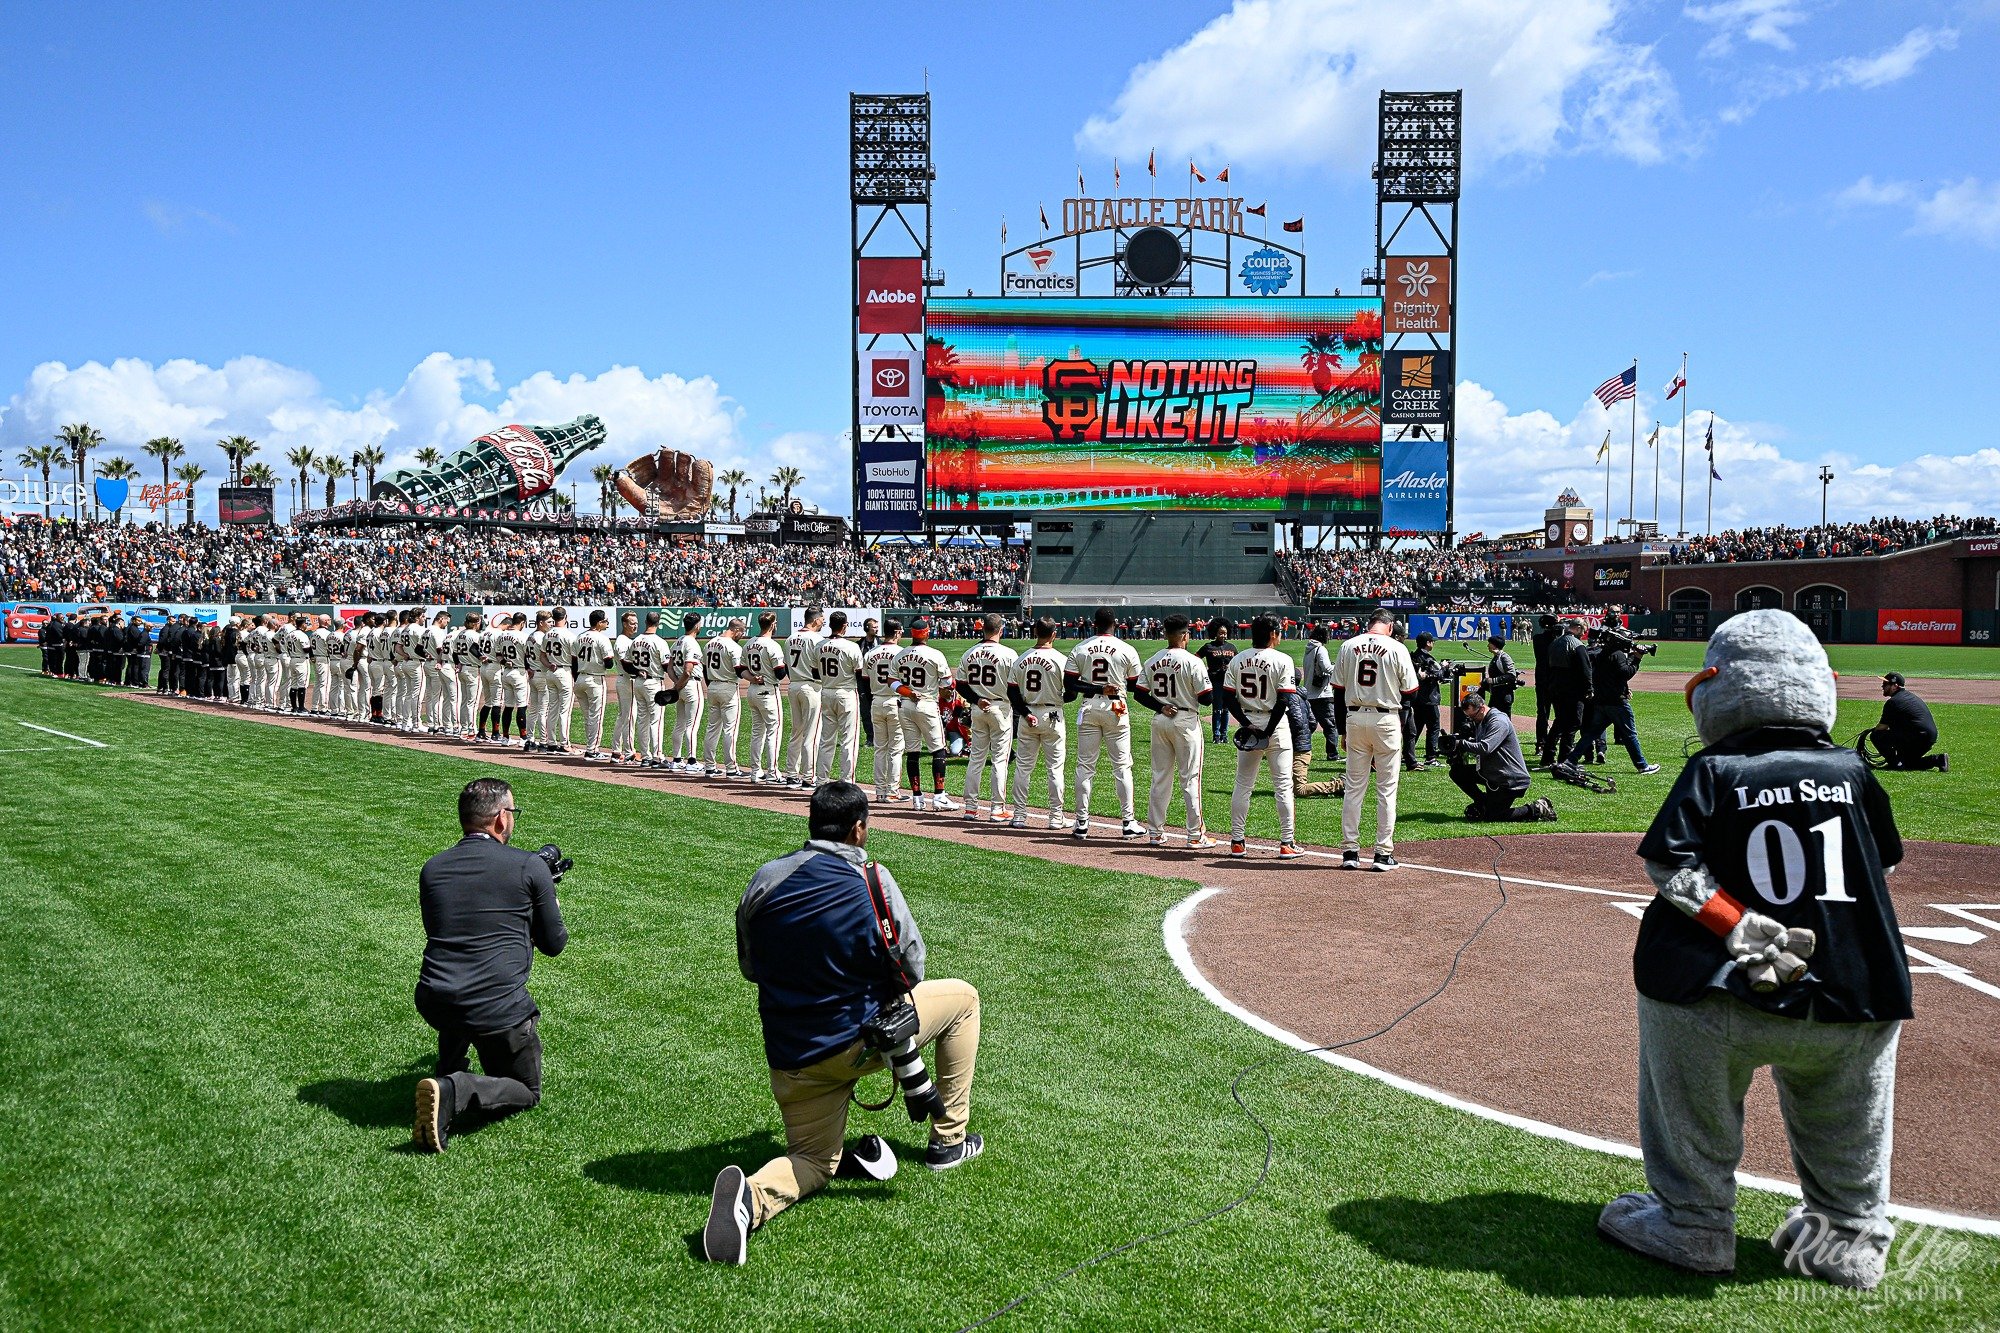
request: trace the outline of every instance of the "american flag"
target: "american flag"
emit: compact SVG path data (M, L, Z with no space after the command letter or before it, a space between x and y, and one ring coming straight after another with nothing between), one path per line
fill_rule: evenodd
M1596 397L1605 408L1609 408L1616 403L1636 396L1636 385L1637 369L1635 365L1601 383L1594 391Z

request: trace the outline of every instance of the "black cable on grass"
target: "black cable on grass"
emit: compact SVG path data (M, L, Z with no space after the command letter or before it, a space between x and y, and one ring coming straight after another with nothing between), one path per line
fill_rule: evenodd
M1291 1054L1309 1055L1334 1052L1380 1038L1444 993L1458 972L1464 954L1509 901L1500 866L1505 849L1497 835L1483 834L1496 847L1491 867L1500 899L1455 951L1447 974L1434 990L1381 1027L1363 1036L1294 1052L1284 1051L1255 1061L1236 1072L1229 1088L1233 1102L1264 1136L1263 1161L1251 1185L1232 1199L1202 1214L1137 1237L1089 1257L1015 1297L980 1318L958 1329L956 1333L970 1333L1005 1316L1032 1298L1054 1288L1080 1272L1153 1241L1179 1234L1229 1213L1254 1197L1266 1182L1273 1163L1275 1142L1271 1129L1243 1100L1242 1084L1249 1075Z

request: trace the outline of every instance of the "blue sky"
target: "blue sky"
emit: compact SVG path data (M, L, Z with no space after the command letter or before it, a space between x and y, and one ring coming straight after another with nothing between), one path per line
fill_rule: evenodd
M10 6L0 20L0 475L19 477L15 453L66 420L91 419L127 457L150 435L175 434L216 474L215 438L241 430L264 441L267 461L289 447L450 447L506 419L557 420L596 410L614 431L603 462L672 442L760 474L792 462L828 508L846 507L846 93L930 87L936 101L937 258L955 289L991 287L1003 212L1015 242L1084 175L1098 190L1118 154L1130 192L1149 147L1176 168L1192 153L1278 216L1306 215L1315 289L1350 282L1369 257L1374 96L1379 87L1465 87L1473 166L1465 197L1461 313L1461 528L1524 527L1563 484L1602 487L1589 459L1605 427L1589 389L1638 354L1647 426L1682 350L1692 353L1693 405L1719 414L1718 524L1816 516L1818 464L1834 464L1836 514L2000 506L2000 382L1986 370L2000 355L2000 132L1990 103L2000 5L1733 0L1678 5L1584 0L1415 0L1401 5L1273 0L1257 5L734 7L429 10Z

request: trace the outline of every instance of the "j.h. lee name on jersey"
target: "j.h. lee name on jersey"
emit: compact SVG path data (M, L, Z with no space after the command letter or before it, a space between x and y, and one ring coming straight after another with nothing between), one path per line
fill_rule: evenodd
M1844 782L1836 785L1819 784L1810 779L1801 779L1796 785L1799 803L1826 803L1855 804L1851 783ZM1739 811L1794 803L1793 787L1770 787L1757 789L1754 793L1747 787L1739 786L1735 788Z

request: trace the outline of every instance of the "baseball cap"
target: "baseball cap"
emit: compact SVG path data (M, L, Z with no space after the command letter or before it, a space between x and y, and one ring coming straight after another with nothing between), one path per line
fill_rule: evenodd
M1892 683L1899 686L1903 686L1906 684L1905 677L1899 672L1891 671L1882 676L1883 682Z
M1503 645L1506 641L1504 636L1497 634L1488 635L1486 642L1490 645L1498 646Z
M911 624L909 629L912 634L923 633L928 633L932 627L927 617L918 617Z

